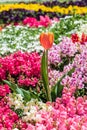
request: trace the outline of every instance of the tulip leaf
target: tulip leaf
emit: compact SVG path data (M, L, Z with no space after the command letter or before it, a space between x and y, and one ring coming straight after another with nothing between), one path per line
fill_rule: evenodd
M18 85L6 80L3 80L4 83L8 84L11 89L14 93L20 93L23 97L23 94L21 90L20 89L19 87L18 89Z
M56 101L54 100L58 97L61 97L62 95L62 91L64 86L62 85L61 84L62 79L66 76L66 75L71 76L72 73L74 72L75 68L73 68L65 74L60 78L60 81L59 79L55 86L52 87L51 93L52 101Z
M69 75L70 77L75 70L75 68L73 68L67 73L68 77Z
M31 96L30 92L25 90L21 88L21 90L23 93L23 97L25 101L29 101L32 100L30 99L34 97L31 97Z
M35 98L39 99L38 94L35 94L23 89L18 87L18 85L6 80L3 80L4 83L8 84L12 91L17 94L21 94L21 95L24 99L26 102L31 100L31 98L37 99Z
M51 95L52 99L52 101L56 101L54 100L58 97L61 97L63 88L63 85L61 85L61 82L64 77L64 75L56 84L56 85L52 87Z

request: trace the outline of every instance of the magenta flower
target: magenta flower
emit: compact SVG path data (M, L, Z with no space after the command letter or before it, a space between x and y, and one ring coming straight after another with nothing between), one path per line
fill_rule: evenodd
M40 16L40 20L38 21L36 18L32 17L28 17L23 20L23 24L26 25L28 25L30 27L38 27L42 26L46 27L50 25L51 25L52 21L48 16L43 17L45 16Z
M38 82L38 81L40 78L40 56L39 54L35 52L31 53L26 53L19 51L15 53L7 56L3 58L0 59L0 63L1 67L0 70L1 68L0 75L0 80L12 78L15 82L16 83L18 83L21 87L21 85L28 86L32 86L36 87L35 86Z
M0 85L0 97L2 97L6 96L6 94L10 93L10 89L8 85Z

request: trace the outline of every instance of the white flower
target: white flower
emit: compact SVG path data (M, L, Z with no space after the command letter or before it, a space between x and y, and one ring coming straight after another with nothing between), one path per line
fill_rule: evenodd
M11 129L14 130L20 130L17 128L13 128L15 129Z

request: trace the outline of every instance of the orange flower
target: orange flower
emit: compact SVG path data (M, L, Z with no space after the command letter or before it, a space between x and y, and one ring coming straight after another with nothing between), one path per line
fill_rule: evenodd
M0 25L0 31L2 31L2 27Z
M54 40L54 34L50 32L48 33L41 33L40 38L40 42L41 44L46 50L52 47Z

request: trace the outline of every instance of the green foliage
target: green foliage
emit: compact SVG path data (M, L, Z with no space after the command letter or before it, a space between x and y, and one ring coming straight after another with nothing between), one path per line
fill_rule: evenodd
M20 118L21 117L23 116L23 110L21 109L18 109L14 110Z
M83 88L81 89L77 89L74 95L76 98L80 96L82 96L87 95L87 88Z
M16 112L19 117L22 117L23 115L23 109L19 108L15 110L15 105L14 107L12 104L11 109Z
M32 98L40 100L39 99L38 94L29 92L29 91L23 89L18 87L18 85L6 80L3 80L4 83L8 84L12 91L17 94L21 94L21 95L24 99L26 102L30 101Z
M75 33L78 29L79 31L79 28L82 24L87 23L87 16L86 15L84 16L78 15L74 15L72 16L60 19L60 22L56 23L53 27L49 28L50 31L54 33L55 38L54 41L55 39L54 43L58 44L62 39L62 37L66 37L64 36L70 37L72 33Z

